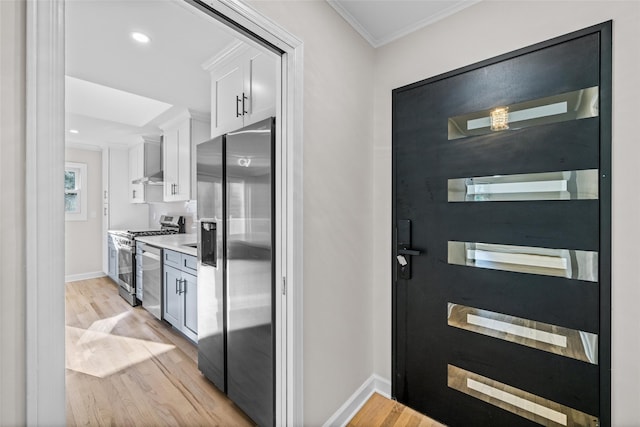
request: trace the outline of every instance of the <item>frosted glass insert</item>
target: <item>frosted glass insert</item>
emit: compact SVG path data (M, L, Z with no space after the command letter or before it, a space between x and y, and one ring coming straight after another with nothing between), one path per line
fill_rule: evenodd
M566 171L523 174L501 175L448 179L448 202L514 201L549 200L597 200L599 196L599 172L598 169Z
M452 303L448 303L448 325L511 342L597 365L598 361L598 335L591 333L494 312Z
M545 248L470 242L448 241L448 263L458 265L531 274L564 277L572 279L596 282L598 281L598 252L589 251Z
M570 92L510 105L497 106L448 119L448 139L451 140L473 136L489 134L497 131L514 130L547 124L594 117L599 116L599 87L595 86ZM501 110L506 111L500 118L500 126L492 126L492 111Z
M448 365L448 387L476 398L544 426L574 426L595 427L599 426L599 419L594 416L569 407L542 397L474 373L452 365Z

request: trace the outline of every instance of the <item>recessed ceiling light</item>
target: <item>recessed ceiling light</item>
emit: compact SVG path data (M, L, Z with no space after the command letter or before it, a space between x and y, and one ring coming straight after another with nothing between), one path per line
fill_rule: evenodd
M78 134L79 132L78 130L74 129L70 129L69 132L73 134Z
M137 32L131 32L131 37L136 41L140 43L145 44L150 42L150 37L143 33Z

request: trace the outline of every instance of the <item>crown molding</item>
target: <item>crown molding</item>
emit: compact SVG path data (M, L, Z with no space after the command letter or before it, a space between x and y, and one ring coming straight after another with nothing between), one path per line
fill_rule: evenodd
M420 29L430 25L456 13L481 1L482 0L463 0L455 2L450 6L436 14L427 17L379 39L372 36L370 32L348 11L342 5L338 0L326 0L328 4L360 34L372 47L377 48L385 45L408 35Z
M227 61L235 58L246 50L248 47L247 43L243 43L239 40L235 40L228 45L215 55L205 61L201 65L202 69L209 72L213 71L216 67Z

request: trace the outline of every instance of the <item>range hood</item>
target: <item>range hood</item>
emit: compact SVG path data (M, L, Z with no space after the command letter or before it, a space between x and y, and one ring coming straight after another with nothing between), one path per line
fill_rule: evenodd
M164 177L163 170L161 170L151 175L132 180L132 184L136 184L157 185L162 185L164 181L163 180Z
M131 176L137 176L137 178L131 180L132 184L158 185L162 185L164 176L162 168L161 155L161 137L154 137L142 136L143 142L131 148L129 154L129 161L133 163L130 166L130 170L137 171Z

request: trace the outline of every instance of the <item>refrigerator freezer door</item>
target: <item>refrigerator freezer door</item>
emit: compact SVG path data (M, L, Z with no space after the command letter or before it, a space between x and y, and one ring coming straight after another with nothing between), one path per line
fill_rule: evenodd
M226 391L225 376L225 314L226 310L224 298L225 293L223 256L224 238L221 227L224 217L223 172L224 174L223 157L224 143L223 136L197 145L197 198L199 227L198 228L198 296L197 300L198 326L198 369L222 391Z
M273 260L273 229L274 191L273 156L274 144L273 119L268 119L237 132L229 133L226 137L226 191L227 319L227 395L260 426L274 425L274 356L273 307L274 271Z

